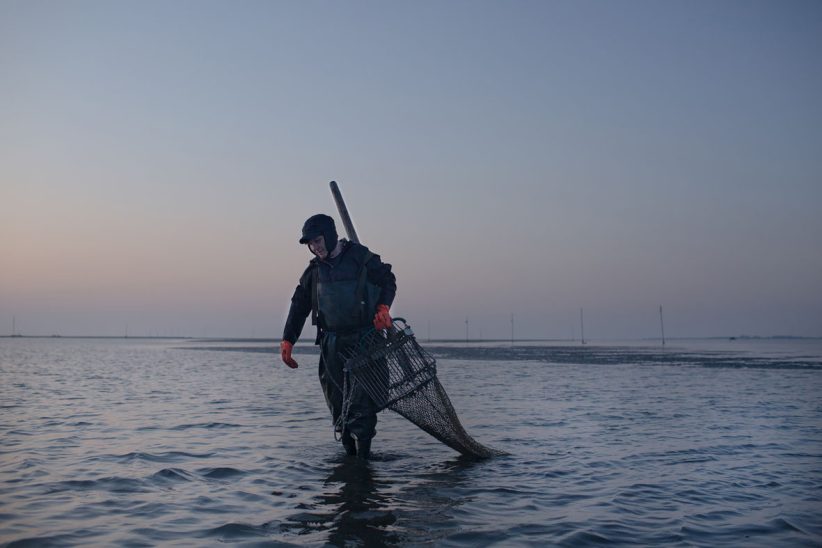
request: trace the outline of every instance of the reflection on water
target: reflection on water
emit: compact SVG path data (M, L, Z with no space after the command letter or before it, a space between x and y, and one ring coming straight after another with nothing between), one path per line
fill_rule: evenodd
M367 462L356 458L342 455L332 464L329 476L323 480L323 490L309 502L301 505L299 511L287 516L280 527L283 532L309 536L322 531L327 542L335 546L352 545L380 546L401 544L428 538L433 539L459 530L460 524L454 517L453 509L464 503L464 495L461 490L468 470L481 464L476 460L459 457L437 464L431 471L407 470L402 477L382 478L376 468L382 459ZM400 520L402 528L391 527Z
M312 502L304 506L304 510L286 517L286 523L281 526L283 530L296 529L297 534L305 534L315 531L327 531L327 541L334 545L345 545L350 541L356 541L375 546L397 543L399 537L386 528L397 520L391 509L391 498L382 492L387 488L387 484L376 479L370 464L360 459L344 456L342 461L332 467L330 474L323 482L324 492L316 496Z
M750 344L736 353L726 348L647 349L631 347L561 348L531 346L440 350L439 375L467 431L479 441L511 452L509 456L482 461L465 460L397 415L381 413L371 462L348 458L333 438L324 400L309 366L294 371L280 366L275 349L208 348L196 350L165 341L0 340L0 544L61 545L199 545L227 542L248 545L370 546L413 545L544 545L592 543L679 544L706 546L822 544L822 358L807 345L762 351Z

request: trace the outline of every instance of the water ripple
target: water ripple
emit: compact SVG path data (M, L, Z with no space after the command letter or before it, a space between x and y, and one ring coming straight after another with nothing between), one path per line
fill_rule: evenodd
M103 455L96 458L103 460L108 459L123 463L128 463L138 461L160 463L183 462L192 459L209 459L214 453L192 453L181 451L172 451L154 454L145 452L136 451L120 455Z
M244 471L229 467L219 467L215 468L205 468L198 470L198 473L205 478L214 479L225 479L245 475Z

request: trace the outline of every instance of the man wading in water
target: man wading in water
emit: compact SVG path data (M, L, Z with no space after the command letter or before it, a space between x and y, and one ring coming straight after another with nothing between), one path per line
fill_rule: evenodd
M390 265L381 261L379 256L370 252L366 246L338 238L333 218L320 214L311 217L305 222L299 242L307 245L314 257L301 277L293 295L280 347L283 362L291 368L297 368L298 364L292 357L292 350L301 333L308 314L312 312L312 324L317 326L316 344L320 345L319 380L337 432L341 432L341 441L347 454L367 459L377 423L376 406L362 389L355 389L350 398L350 406L343 417L344 363L341 353L356 345L368 329L390 329L392 322L389 311L396 293L396 280Z

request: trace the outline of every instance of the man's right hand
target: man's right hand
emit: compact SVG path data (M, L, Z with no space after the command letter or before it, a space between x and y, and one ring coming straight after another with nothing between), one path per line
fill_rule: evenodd
M297 368L298 364L292 357L293 344L287 340L283 340L280 345L281 355L282 361L291 368Z

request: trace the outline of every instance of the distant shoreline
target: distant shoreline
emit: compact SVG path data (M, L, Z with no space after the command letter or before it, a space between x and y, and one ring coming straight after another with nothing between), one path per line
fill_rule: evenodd
M0 335L0 339L96 339L119 340L175 340L225 342L261 342L278 343L280 338L216 337L173 336L132 336L88 335L16 335ZM759 340L821 340L822 336L799 336L783 335L761 336L737 335L732 336L676 337L666 337L666 341L713 340L722 340L729 341L738 340L742 341ZM421 342L442 343L509 343L513 341L509 338L497 339L424 339L420 338ZM650 342L659 341L659 337L641 337L639 338L602 338L587 340L585 342L621 342L637 341ZM579 339L545 338L536 338L524 339L514 338L513 342L527 343L532 342L547 342L580 343Z

